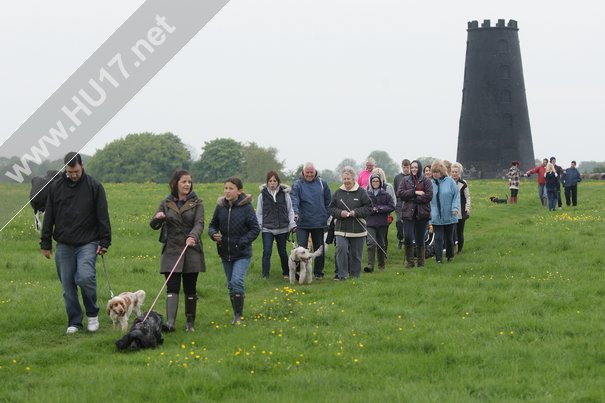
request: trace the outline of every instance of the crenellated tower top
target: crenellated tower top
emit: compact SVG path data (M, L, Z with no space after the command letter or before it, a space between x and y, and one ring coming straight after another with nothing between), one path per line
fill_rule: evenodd
M517 21L510 19L507 25L504 19L498 19L496 25L492 27L490 19L484 19L480 27L478 20L468 21L468 30L480 29L491 28L503 28L514 29L518 30Z

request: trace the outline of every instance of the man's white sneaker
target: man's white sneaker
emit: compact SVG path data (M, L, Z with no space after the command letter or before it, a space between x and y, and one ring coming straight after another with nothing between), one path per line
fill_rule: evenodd
M79 330L79 328L75 326L69 326L66 331L66 334L73 334L78 332Z
M96 317L88 317L88 321L87 326L88 331L93 332L97 331L99 328L99 323L98 316L94 316Z

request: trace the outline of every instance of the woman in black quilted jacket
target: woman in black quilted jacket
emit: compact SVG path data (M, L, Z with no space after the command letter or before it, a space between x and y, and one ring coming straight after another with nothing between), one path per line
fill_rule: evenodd
M244 279L252 258L252 243L260 233L260 228L251 202L252 197L243 193L243 183L239 177L231 177L224 181L224 196L219 198L211 221L209 225L208 233L212 240L216 242L218 253L221 258L225 273L232 306L234 314L232 324L240 324L242 319L245 293L244 284Z

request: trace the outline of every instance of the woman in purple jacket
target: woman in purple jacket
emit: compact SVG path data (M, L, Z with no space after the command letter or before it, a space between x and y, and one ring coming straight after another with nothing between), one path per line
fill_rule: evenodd
M433 195L433 190L431 180L423 175L422 166L419 161L415 160L411 162L410 168L411 174L402 181L398 190L398 197L403 200L402 216L404 227L406 259L406 268L412 268L415 266L414 253L414 243L416 244L417 250L417 267L424 267L425 259L425 247L424 238L428 223L431 216L431 202Z
M366 218L367 228L367 265L364 269L365 272L373 272L376 253L378 251L378 267L380 271L384 271L385 267L386 253L386 239L389 225L388 218L389 214L395 209L395 202L383 183L379 173L372 173L369 180L369 184L366 190L372 203L372 213Z

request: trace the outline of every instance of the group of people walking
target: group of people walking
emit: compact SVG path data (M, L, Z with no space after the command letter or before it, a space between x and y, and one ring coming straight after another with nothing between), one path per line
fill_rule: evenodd
M321 178L311 161L304 164L301 177L290 187L282 183L278 172L269 171L258 195L256 212L253 207L252 196L244 193L241 178L229 177L223 182L223 195L217 200L207 231L209 237L215 244L222 263L233 312L232 324L242 323L245 297L245 276L251 262L253 243L260 233L263 241L262 276L269 277L273 244L277 245L282 276L288 278L289 271L286 245L290 233L295 232L298 245L307 248L310 241L316 250L324 244L324 233L331 225L335 244L335 280L361 277L363 250L367 247L367 264L364 271L384 270L387 257L387 237L392 212L396 211L397 236L401 246L405 245L407 267L424 266L424 236L430 221L435 233L436 262L441 263L444 242L448 261L454 258L454 236L458 241L458 251L462 251L464 220L470 211L470 197L467 184L461 179L462 165L452 164L452 177L441 160L433 163L428 174L419 161L403 161L401 174L396 177L396 188L387 183L384 171L370 158L359 176L350 165L341 170L342 185L332 193L327 182ZM50 185L40 244L43 256L51 258L53 238L56 242L55 262L62 287L68 319L67 334L82 330L83 314L78 298L78 286L81 290L89 332L99 328L95 268L97 256L106 253L111 243L111 229L104 187L85 173L80 155L72 152L65 156L66 169L59 180ZM185 331L195 331L198 274L206 270L202 235L205 226L203 202L194 191L194 184L190 172L178 169L169 181L170 192L160 203L150 222L151 229L158 230L161 244L160 273L165 277L166 297L166 316L162 330L170 332L176 329L180 295L184 294ZM316 279L324 278L325 260L323 254L315 258L314 273Z
M84 316L78 295L79 287L84 305L88 331L95 332L99 327L96 275L96 261L98 255L104 256L111 244L111 228L104 186L85 172L81 157L78 153L70 152L64 158L65 170L56 181L50 184L40 242L41 254L50 260L52 253L52 239L56 241L55 260L58 276L62 286L68 325L66 334L78 333L83 327ZM177 170L169 182L170 193L161 202L150 222L151 229L160 230L159 240L162 244L160 271L165 277L166 295L166 315L163 331L171 332L175 330L181 284L183 289L186 321L185 331L194 331L198 296L196 291L198 274L206 269L202 238L204 227L204 205L193 189L192 175L187 170ZM249 195L244 194L242 180L236 177L229 177L223 184L223 197L218 199L208 230L208 235L217 245L217 250L222 262L233 311L233 324L241 323L243 313L245 292L244 279L252 257L252 244L261 230Z
M361 277L364 246L367 250L366 273L385 270L388 246L388 230L395 210L398 248L405 248L405 268L425 267L425 239L430 226L433 232L435 261L439 265L445 259L450 261L463 250L465 223L471 212L471 197L461 164L438 160L424 168L420 161L404 159L392 185L387 182L384 171L369 157L365 169L358 174L349 165L340 171L342 184L332 193L326 180L322 179L311 161L304 164L301 177L290 187L282 183L277 171L269 171L258 195L256 211L253 207L252 196L244 193L242 179L232 176L223 182L223 196L217 200L207 232L221 259L233 312L232 324L242 323L245 297L245 276L252 259L252 243L262 233L262 277L269 277L273 244L277 246L282 277L289 278L288 254L286 247L290 233L295 232L297 245L308 248L310 240L315 251L324 245L324 233L329 229L335 244L335 281ZM40 244L42 255L50 259L52 255L52 239L56 242L55 259L58 277L61 282L68 322L67 334L81 331L85 313L88 331L93 332L99 328L95 264L98 255L103 256L111 244L111 229L104 187L86 173L79 153L71 152L64 157L65 171L49 187ZM184 295L185 331L195 331L198 274L206 269L202 237L205 225L203 202L195 193L191 174L185 170L177 170L169 181L170 193L160 203L150 222L151 228L160 231L159 239L162 244L160 271L165 277L166 297L166 315L164 331L175 331L181 286ZM582 180L575 161L564 171L553 156L531 170L521 171L519 161L513 161L508 172L511 204L517 203L520 177L537 174L539 200L552 211L562 206L560 187L564 186L566 205L577 206L577 184ZM314 277L319 280L325 277L325 260L323 254L314 259ZM81 291L85 312L80 307L78 287Z
M562 208L561 186L563 185L566 204L568 206L577 206L577 185L582 180L580 172L576 167L576 161L572 161L570 167L564 169L560 166L556 164L556 157L551 157L550 159L544 158L541 164L525 172L520 171L520 162L516 160L512 162L511 166L507 174L510 191L510 202L516 205L518 198L519 185L521 176L529 176L536 173L538 186L537 185L539 199L544 207L548 207L550 211L561 210Z

